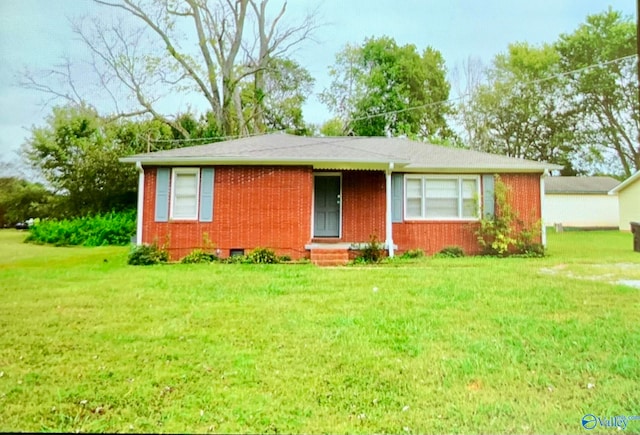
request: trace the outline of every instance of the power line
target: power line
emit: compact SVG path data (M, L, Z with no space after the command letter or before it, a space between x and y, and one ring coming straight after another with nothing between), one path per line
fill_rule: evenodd
M348 120L347 123L375 118L377 117L402 113L455 102L462 100L470 96L471 92L465 94L457 97L405 108L384 112L366 115ZM611 64L636 58L638 54L634 54L590 65L565 72L561 72L550 76L526 82L519 83L520 86L535 84L584 71L592 68L601 67ZM150 143L186 143L229 140L263 135L265 133L256 133L247 135L234 135L216 136L201 138L171 139L167 139L149 140Z
M221 140L219 141L226 140L237 139L242 138L260 136L265 133L253 133L255 134L241 135L212 136L208 137L198 138L172 139L162 139L154 140L152 139L148 142L155 143L169 143L186 142L186 143L193 142L202 141ZM282 132L282 130L278 131L274 131L273 133Z
M471 91L466 94L450 99L433 102L401 109L367 115L351 119L346 122L350 123L357 121L375 118L381 116L396 114L411 111L458 101L463 99L471 95ZM518 85L522 86L539 83L572 74L584 71L592 68L605 66L609 64L636 58L638 54L634 54L607 61L601 62L597 64L593 64L566 72L562 72L543 78L521 83Z

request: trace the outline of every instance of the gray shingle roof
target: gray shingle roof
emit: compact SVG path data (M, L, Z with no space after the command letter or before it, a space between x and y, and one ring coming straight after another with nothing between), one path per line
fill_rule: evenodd
M545 194L606 194L621 182L611 177L602 176L584 177L558 176L560 177L551 177L545 178Z
M561 169L556 165L485 153L430 144L399 138L373 137L307 137L284 134L268 134L209 144L135 155L120 159L124 162L140 162L145 165L202 164L289 164L312 165L317 168L346 168L377 169L387 167L392 161L396 169L411 172L425 171L500 172L542 172L546 169Z

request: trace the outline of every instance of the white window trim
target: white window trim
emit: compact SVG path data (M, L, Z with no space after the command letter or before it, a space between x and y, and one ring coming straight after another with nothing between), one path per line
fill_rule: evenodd
M462 180L472 180L476 182L476 196L475 194L476 208L479 214L480 206L479 202L481 197L480 175L449 174L405 174L404 181L404 193L403 197L404 205L404 221L440 221L469 222L478 221L481 216L469 217L461 217L463 205L461 198L462 192ZM458 217L425 217L425 188L424 183L425 179L458 179ZM421 179L422 203L421 217L411 217L406 214L408 209L407 202L408 197L407 180L411 179Z
M173 168L172 171L170 191L170 220L183 221L197 221L199 217L200 195L200 168ZM176 176L179 174L195 174L196 178L196 200L195 215L188 217L183 217L175 218L174 213L175 197L176 191L175 187L176 183Z

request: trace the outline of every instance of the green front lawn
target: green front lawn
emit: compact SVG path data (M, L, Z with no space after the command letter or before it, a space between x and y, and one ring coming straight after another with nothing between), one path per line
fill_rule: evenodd
M631 234L614 232L571 232L549 235L549 257L542 259L494 259L490 258L424 259L373 267L318 268L311 265L174 265L135 267L126 265L128 248L58 248L21 244L24 233L0 230L0 431L182 432L251 433L588 433L581 425L582 416L640 415L640 289L631 286L640 280L640 253L632 252ZM624 433L640 433L640 420L630 421ZM599 427L591 432L620 432Z

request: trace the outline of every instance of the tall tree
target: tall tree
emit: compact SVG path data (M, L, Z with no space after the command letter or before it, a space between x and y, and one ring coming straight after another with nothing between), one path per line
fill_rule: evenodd
M478 128L476 124L478 117L476 113L470 109L473 95L481 85L486 84L487 76L487 67L480 58L469 56L467 59L455 65L451 72L451 82L454 93L454 99L457 103L457 109L453 115L455 121L454 125L457 135L460 139L461 144L466 147L474 146L478 148L482 138L476 136L484 133L483 129Z
M464 119L466 128L470 131L468 138L472 141L469 145L475 149L521 158L546 161L563 165L565 174L575 174L572 159L576 124L578 112L564 101L565 80L560 73L559 55L552 45L535 47L525 43L518 43L509 45L507 53L496 56L491 67L487 71L487 82L476 87L471 96L470 104L461 104L460 111L465 113Z
M443 57L439 51L428 46L421 54L413 44L400 46L390 37L368 38L361 46L348 45L336 55L336 64L328 70L333 79L331 85L320 94L320 98L348 127L351 134L372 136L405 134L428 138L433 137L449 137L452 133L444 118L451 110L451 105L447 103L450 87L447 81Z
M74 29L93 55L93 66L100 88L111 97L117 116L127 116L147 114L169 125L187 139L191 133L178 121L162 111L161 104L168 95L185 92L202 97L224 135L248 134L251 130L264 131L264 109L261 99L254 109L250 121L246 119L241 96L241 82L254 78L256 93L264 92L266 84L266 71L272 60L282 58L293 48L309 38L317 27L314 12L310 13L297 24L285 25L283 20L288 2L282 2L280 7L271 8L266 0L93 0L98 4L122 13L122 20L107 24L98 19L76 23ZM82 105L87 101L74 77L74 65L66 60L63 65L50 71L55 77L61 77L67 85L66 90L45 82L42 78L28 72L21 84ZM123 101L136 102L130 108L122 107Z
M256 132L267 130L284 130L296 132L305 129L305 125L302 110L302 106L311 92L315 81L308 71L295 61L291 59L282 59L278 58L271 60L268 66L260 75L260 88L257 80L252 82L245 82L243 88L243 106L246 113L245 117L248 121L254 118L253 126Z
M562 35L556 45L560 58L562 69L568 73L570 90L571 102L583 115L579 125L586 150L585 154L592 160L614 164L620 168L622 173L627 176L640 169L640 146L637 141L639 125L639 109L637 96L636 53L636 27L632 19L610 9L605 12L587 17L586 21L574 33Z
M42 184L34 183L18 177L13 176L11 177L0 177L0 228L12 226L29 218L42 218L52 216L51 203L52 195Z
M132 142L124 142L117 139L114 125L103 120L93 109L73 106L53 108L53 114L48 117L46 126L33 128L30 136L23 146L23 153L34 168L40 171L47 182L60 197L64 215L75 216L108 211L135 205L137 175L134 168L119 163L118 158L132 152Z

